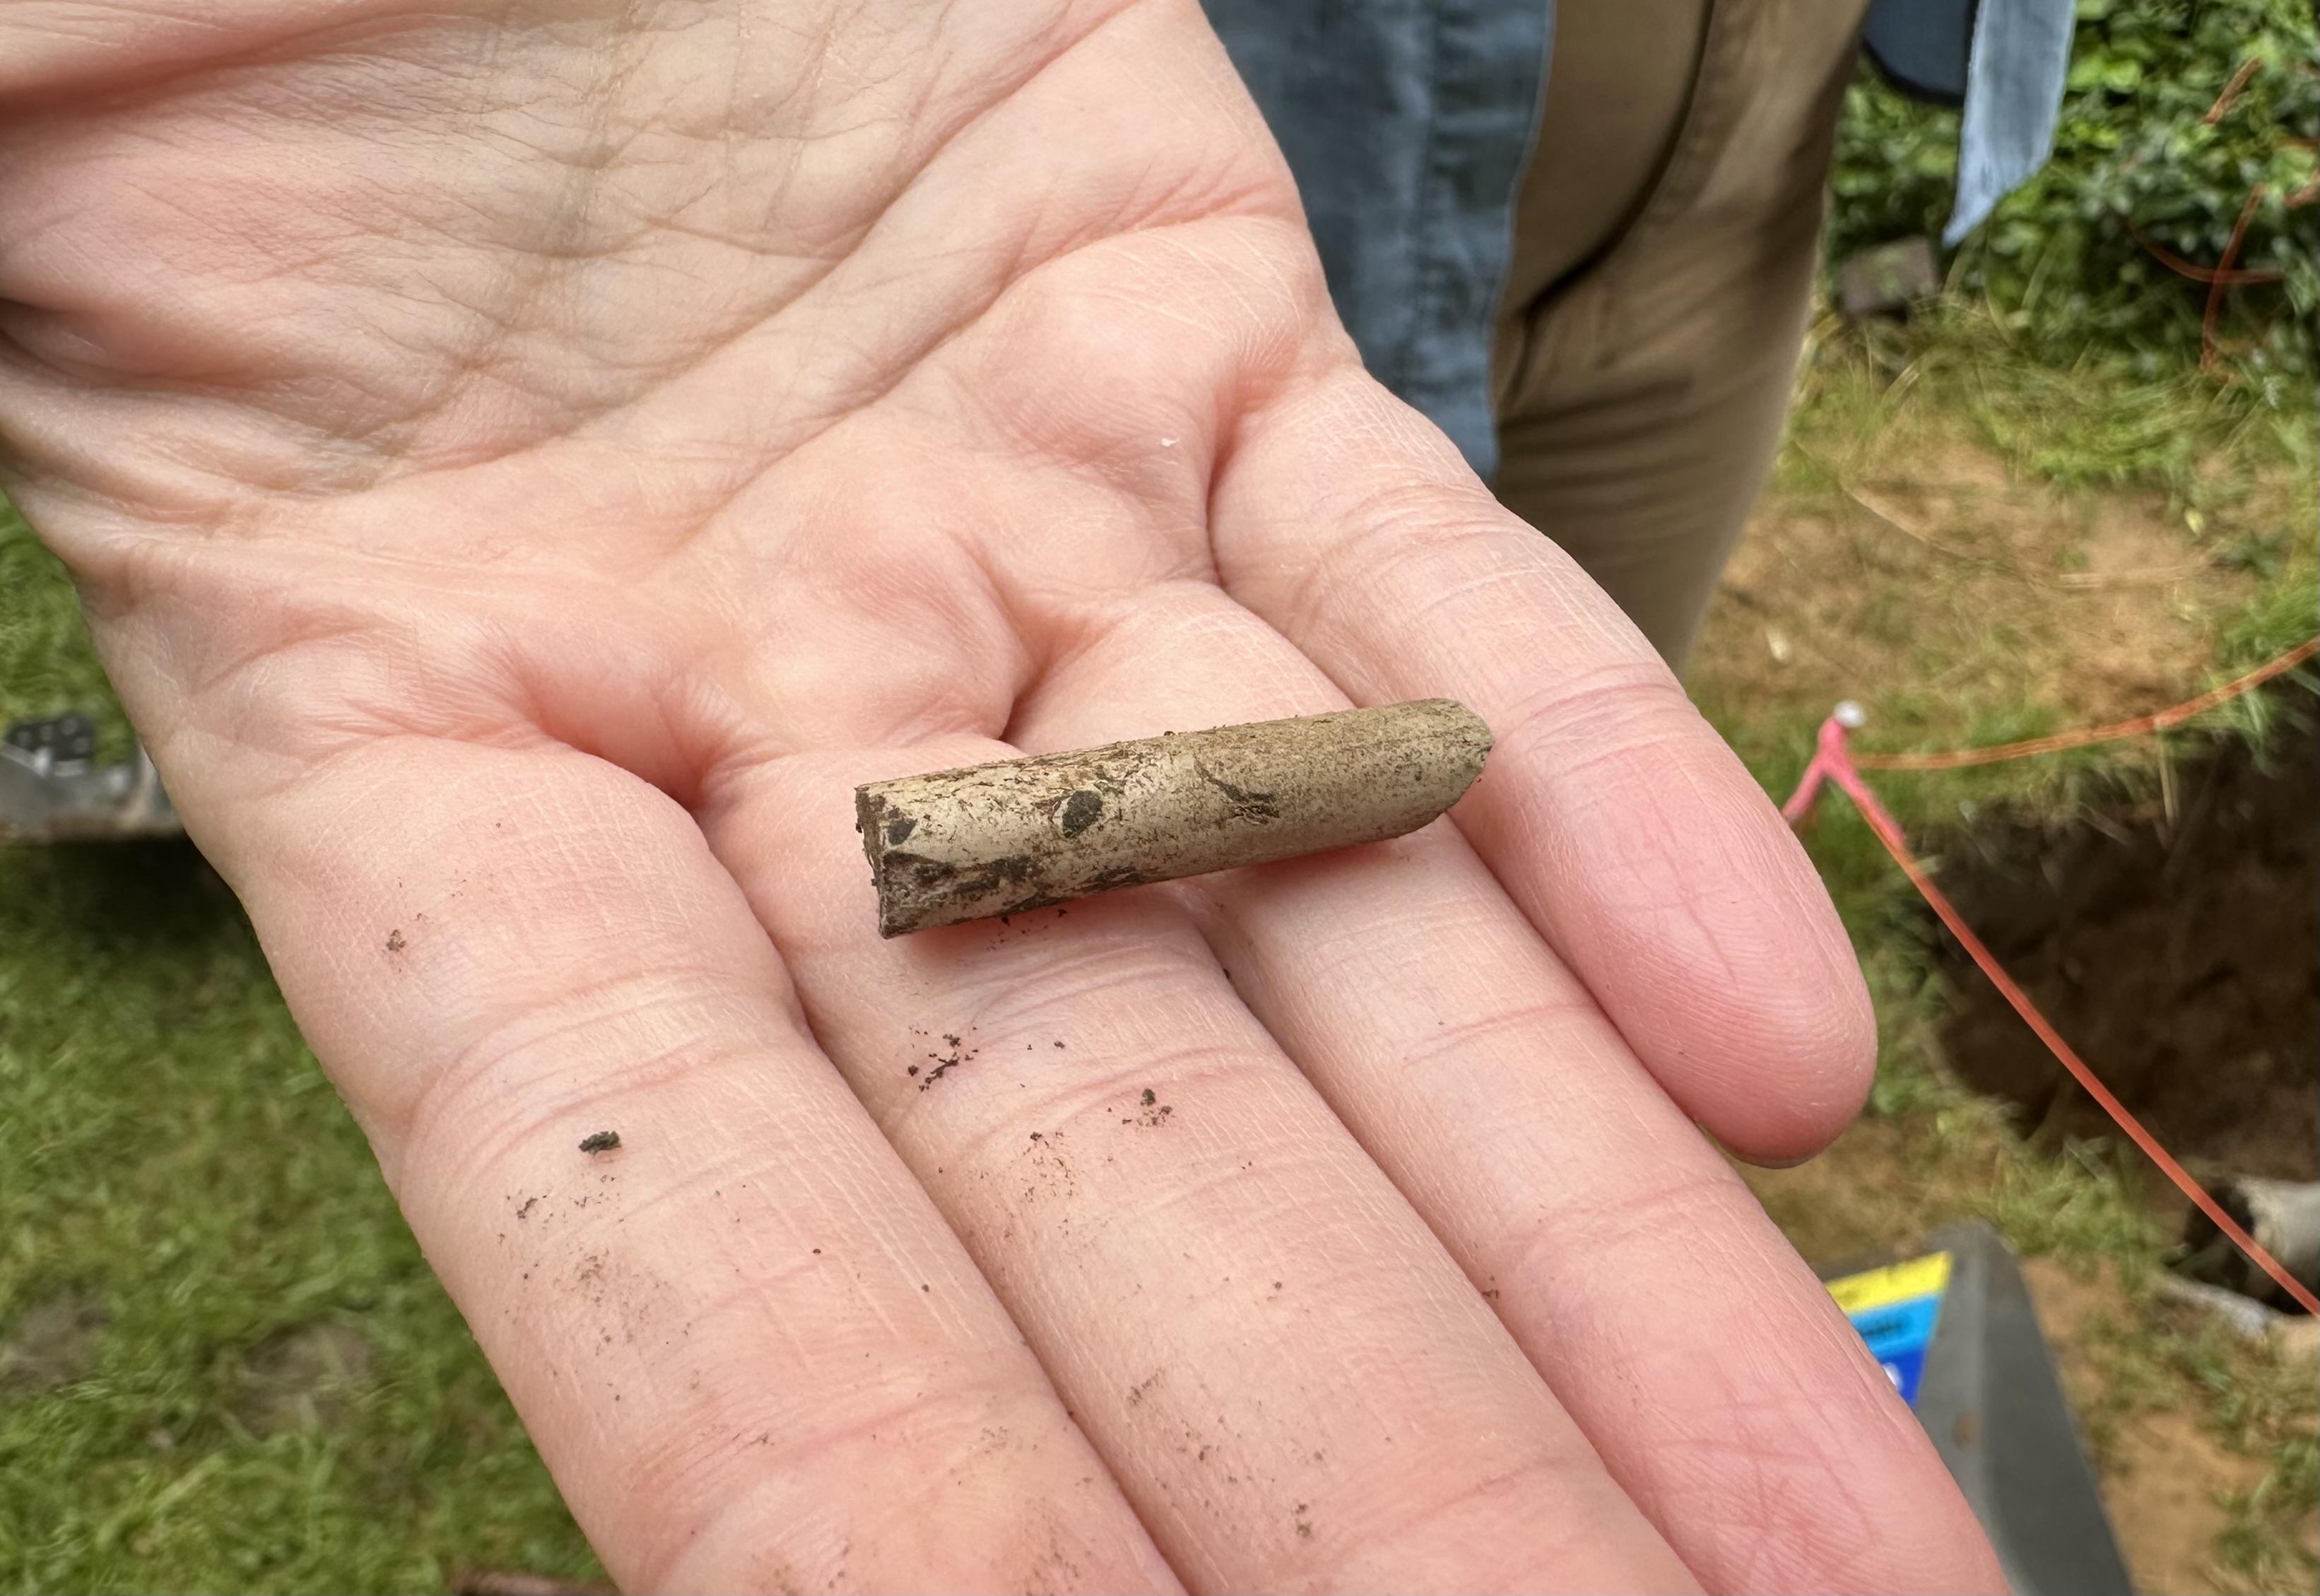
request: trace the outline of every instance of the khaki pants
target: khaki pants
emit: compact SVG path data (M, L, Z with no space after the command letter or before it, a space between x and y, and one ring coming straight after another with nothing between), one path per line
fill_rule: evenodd
M1631 616L1671 663L1681 663L1776 450L1809 305L1826 174L1865 0L1558 0L1545 122L1517 200L1514 248L1494 354L1501 460L1495 486L1500 500L1568 550Z

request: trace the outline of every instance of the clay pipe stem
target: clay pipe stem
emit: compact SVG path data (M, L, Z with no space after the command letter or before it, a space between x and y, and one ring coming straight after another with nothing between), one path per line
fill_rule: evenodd
M964 921L1046 907L1121 888L1255 864L1400 835L1429 822L1455 803L1479 776L1492 740L1486 726L1454 700L1432 699L1161 736L875 782L856 789L857 822L876 887L881 935L890 937Z

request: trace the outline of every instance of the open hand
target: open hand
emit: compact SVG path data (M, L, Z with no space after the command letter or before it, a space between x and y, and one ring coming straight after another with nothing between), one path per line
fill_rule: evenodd
M195 837L248 904L292 1005L607 1566L631 1587L1968 1588L1996 1575L1934 1455L1838 1315L1692 1121L1749 1157L1799 1157L1835 1133L1864 1088L1870 1025L1847 947L1799 849L1644 643L1547 540L1501 512L1440 437L1367 379L1332 315L1288 176L1192 0L411 5L405 0L16 0L0 16L0 416L12 491L82 582L103 653ZM882 943L851 817L855 782L1029 751L1436 694L1479 710L1498 750L1455 819L1389 844Z

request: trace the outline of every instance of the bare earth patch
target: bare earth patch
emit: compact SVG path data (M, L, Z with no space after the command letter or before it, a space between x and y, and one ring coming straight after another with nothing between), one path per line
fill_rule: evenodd
M2138 1588L2147 1591L2196 1593L2223 1591L2214 1559L2214 1544L2230 1522L2218 1493L2252 1488L2267 1472L2264 1461L2229 1451L2185 1411L2155 1410L2141 1411L2112 1429L2097 1452L2105 1504ZM2107 1379L2087 1346L2091 1321L2132 1312L2113 1279L2080 1279L2050 1258L2026 1260L2024 1272L2043 1328L2055 1349L2066 1392L2080 1412L2094 1410L2109 1395Z
M43 1393L70 1384L93 1372L96 1362L97 1345L109 1317L102 1303L91 1294L68 1290L34 1302L15 1317L0 1336L0 1388Z
M236 1407L237 1417L258 1435L272 1435L312 1425L328 1430L342 1421L356 1393L371 1371L372 1348L368 1340L352 1326L323 1320L270 1337L249 1357L244 1369L242 1398Z
M1965 436L1962 419L1944 415L1897 423L1856 447L1829 440L1797 442L1729 567L1686 677L1697 699L1758 723L1784 717L1809 729L1840 699L1858 699L1871 711L1864 746L1957 745L1989 726L2013 735L2025 723L2061 726L2118 719L2161 707L2207 685L2225 630L2260 595L2264 582L2245 550L2297 519L2291 484L2252 484L2228 510L2186 512L2156 491L2090 494L2009 475L1997 451Z
M2225 744L2214 757L2180 769L2169 790L2092 825L1985 822L1958 834L1944 850L1942 881L1964 915L2042 1010L2101 1071L2103 1080L2174 1154L2207 1174L2320 1180L2320 733L2308 722L2280 731L2261 762L2243 744ZM1946 937L1942 960L1954 992L1942 1043L1953 1070L1973 1088L2015 1103L2047 1136L2109 1134L2107 1120Z

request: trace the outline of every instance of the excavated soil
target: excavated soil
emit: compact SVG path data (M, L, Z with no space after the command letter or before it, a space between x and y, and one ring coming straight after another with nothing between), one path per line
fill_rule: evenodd
M1975 930L2112 1091L2194 1170L2320 1179L2320 735L2297 705L2282 700L2283 717L2298 717L2256 754L2234 740L2203 763L2176 768L2171 794L2064 827L1981 825L1946 841L1940 879ZM1968 1085L2020 1105L2027 1129L2070 1135L2105 1133L2108 1123L1944 933L1941 941L1955 997L1943 1041L1951 1066Z

